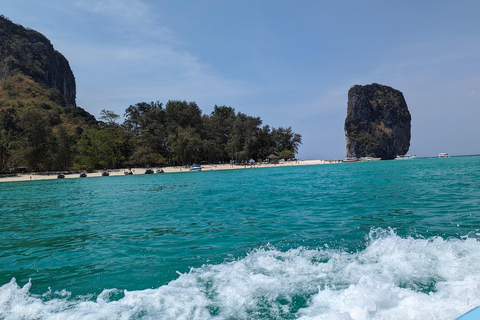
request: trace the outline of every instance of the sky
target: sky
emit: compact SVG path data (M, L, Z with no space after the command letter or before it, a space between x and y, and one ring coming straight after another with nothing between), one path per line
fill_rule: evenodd
M260 0L174 0L0 0L0 13L16 23L41 32L69 62L76 79L77 89L77 104L98 118L102 109L111 110L122 116L128 106L141 102L178 100L195 101L204 114L211 114L215 105L231 106L238 112L258 117L272 127L290 127L304 138L296 158L302 159L343 159L346 155L344 125L346 115L349 89L354 85L378 83L395 88L403 93L412 117L412 135L409 153L421 157L436 156L441 152L457 155L480 154L480 3L476 0L418 0L392 1L378 0L312 1Z

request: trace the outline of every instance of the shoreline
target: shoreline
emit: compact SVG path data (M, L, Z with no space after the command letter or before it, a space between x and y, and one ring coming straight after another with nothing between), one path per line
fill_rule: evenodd
M308 165L313 165L339 163L335 160L300 160L298 161L293 161L279 162L278 164L260 163L262 164L248 165L214 164L202 165L202 171L236 170L243 169L256 169L263 168L286 167ZM41 173L23 174L18 174L14 176L10 176L0 177L0 183L5 182L30 181L47 180L57 179L57 175L63 171L56 171L49 173L45 172ZM161 167L165 174L170 173L190 172L189 167L181 166L171 166L169 167ZM129 170L127 169L114 169L109 171L109 176L125 176L124 172ZM137 167L131 169L134 175L145 174L146 168ZM91 173L87 173L87 178L92 177L102 177L102 170L97 170ZM65 179L80 178L80 176L78 172L70 174L65 174ZM151 168L155 173L156 174L156 168Z

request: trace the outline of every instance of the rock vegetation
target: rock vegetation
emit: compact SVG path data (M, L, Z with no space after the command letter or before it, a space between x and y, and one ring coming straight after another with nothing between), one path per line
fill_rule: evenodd
M48 89L58 89L65 99L67 104L76 105L76 89L75 78L67 60L62 54L55 50L49 40L42 34L34 30L25 28L12 22L3 16L0 16L0 80L5 79L18 74L22 74L30 77L37 83Z
M378 157L384 159L393 159L398 155L403 155L407 153L410 145L411 131L411 116L404 98L402 92L387 86L374 83L366 86L356 85L351 88L348 93L348 99L347 116L345 122L345 126L347 157L351 158L370 157Z

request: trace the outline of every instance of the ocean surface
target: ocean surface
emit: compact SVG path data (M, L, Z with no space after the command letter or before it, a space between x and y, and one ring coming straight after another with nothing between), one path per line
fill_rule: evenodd
M0 183L0 319L343 319L454 319L480 304L480 157L454 157L253 169L18 182Z

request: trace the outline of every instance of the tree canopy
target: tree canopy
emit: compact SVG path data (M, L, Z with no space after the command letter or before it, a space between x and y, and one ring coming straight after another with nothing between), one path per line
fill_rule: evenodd
M67 170L71 169L86 170L139 166L184 165L203 162L214 163L235 161L244 162L254 159L265 159L269 154L289 150L292 158L301 143L301 135L293 132L291 127L270 128L258 117L249 116L229 106L214 106L214 110L209 114L204 114L195 102L172 100L164 104L160 102L141 102L127 107L120 123L121 116L110 110L102 109L99 122L80 108L75 106L60 104L55 90L45 89L26 77L19 76L0 81L0 172L7 172L10 167L23 167L29 170ZM35 91L35 99L27 95Z

